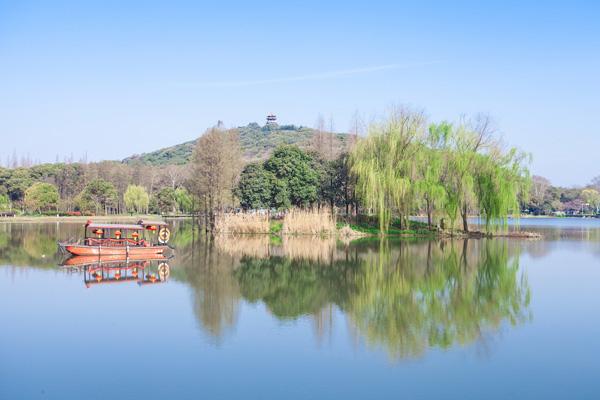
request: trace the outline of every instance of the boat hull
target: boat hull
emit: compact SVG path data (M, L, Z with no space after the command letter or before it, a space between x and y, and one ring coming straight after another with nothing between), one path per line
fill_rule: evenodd
M64 247L66 251L74 255L83 256L141 256L159 254L163 254L168 248L168 246L150 246L146 247L142 246L98 246L76 245L65 245Z

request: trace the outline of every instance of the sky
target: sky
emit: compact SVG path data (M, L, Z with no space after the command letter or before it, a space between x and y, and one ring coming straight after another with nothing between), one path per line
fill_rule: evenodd
M490 114L505 142L532 154L531 173L547 177L557 185L583 185L600 173L598 157L600 141L600 3L589 1L542 2L514 1L491 2L471 1L364 1L234 2L131 1L39 2L0 0L0 165L14 153L47 163L70 156L91 160L117 159L194 139L220 119L230 128L254 122L264 123L266 114L275 113L280 123L315 126L319 113L332 120L336 131L346 131L357 110L367 122L380 117L393 105L407 105L424 110L432 121L456 121L461 115Z

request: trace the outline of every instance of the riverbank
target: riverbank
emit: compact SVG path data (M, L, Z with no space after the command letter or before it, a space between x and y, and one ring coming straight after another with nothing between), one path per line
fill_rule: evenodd
M476 230L470 232L443 230L430 230L425 222L410 220L408 229L401 229L397 221L393 222L388 230L383 233L379 232L379 227L374 220L367 219L359 222L337 222L335 235L341 238L381 237L430 238L487 238L498 237L511 238L538 239L543 236L539 233L523 231L495 232L489 233ZM0 217L0 223L84 223L90 220L97 222L135 223L141 219L164 219L159 215L109 215L107 216L26 216ZM280 236L289 235L303 235L299 233L283 233L283 222L279 220L268 220L269 230L264 232L247 232L251 234L258 234L262 233Z
M478 230L474 230L467 232L460 230L450 230L430 229L426 223L410 220L408 229L401 229L393 222L389 229L382 234L378 227L371 222L353 223L338 223L338 230L345 229L349 229L364 236L410 237L433 238L492 238L496 237L530 239L538 239L543 238L541 234L536 232L520 231L510 231L488 232Z
M36 223L61 222L84 223L89 220L92 220L98 222L120 222L124 223L129 222L136 222L142 219L162 219L161 215L110 215L106 216L24 216L4 217L0 217L0 223Z

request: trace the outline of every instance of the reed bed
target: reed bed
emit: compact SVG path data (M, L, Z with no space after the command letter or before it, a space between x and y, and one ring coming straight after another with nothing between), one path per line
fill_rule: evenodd
M231 235L217 235L215 238L215 245L218 250L234 257L240 257L245 256L257 258L265 258L269 257L271 253L270 246L270 239L268 235L245 235L241 236Z
M268 234L270 231L269 218L269 214L253 213L222 213L216 216L215 225L215 233L220 234Z
M302 236L284 236L281 243L275 244L271 241L269 235L216 235L214 241L217 250L233 257L249 257L262 259L272 257L285 257L296 260L304 260L316 262L329 262L336 259L337 243L336 238L332 236L322 237L306 235Z
M293 209L287 212L284 217L282 229L282 234L287 235L307 235L334 236L336 233L336 220L335 216L329 208L322 208L320 209Z
M335 258L337 243L335 236L320 237L314 236L283 236L283 254L287 257L294 260L306 260L316 262L323 262L328 263L334 260Z

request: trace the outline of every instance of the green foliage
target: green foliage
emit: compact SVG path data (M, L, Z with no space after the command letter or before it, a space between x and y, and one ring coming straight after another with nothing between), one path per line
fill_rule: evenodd
M284 207L290 204L295 206L306 207L316 202L318 198L318 191L320 180L319 172L315 167L315 160L308 154L296 146L282 146L277 148L264 164L264 169L273 174L278 182L276 186L274 195L276 207Z
M0 194L0 211L5 211L10 209L11 207L10 199L9 198L7 194Z
M243 209L262 209L269 208L276 203L273 198L274 187L276 184L276 179L273 173L265 169L262 163L250 163L242 171L238 185L236 189L236 195L240 200L240 204Z
M271 220L270 223L270 233L275 235L279 234L282 230L283 226L283 223L284 222Z
M129 185L124 195L124 199L127 209L131 212L143 213L147 213L149 205L149 196L144 187L136 185Z
M6 170L2 178L3 184L6 188L6 191L11 201L16 202L21 202L25 196L25 192L35 181L30 170L26 168L18 168L11 170Z
M88 183L83 190L77 197L76 202L79 208L83 212L94 212L98 214L102 212L106 213L108 207L116 205L118 199L117 196L117 192L113 184L102 179L95 179Z
M318 200L320 177L320 171L316 162L313 157L296 146L282 146L277 148L269 158L263 163L255 163L247 165L242 172L236 190L236 195L240 200L242 208L247 209L273 208L286 209L293 205L303 207L309 206Z
M158 209L161 214L165 214L174 212L176 210L177 206L176 198L175 194L175 190L170 187L165 187L158 192L156 196L157 204Z
M507 218L510 214L517 218L520 213L519 197L521 193L528 193L529 178L528 171L523 167L522 156L514 148L505 154L495 157L491 155L478 155L475 165L476 169L475 179L478 204L486 223L486 230L499 227L507 227Z
M39 212L51 210L51 209L56 210L59 199L58 189L54 185L47 183L37 182L25 191L25 196L24 200L27 210L31 212Z
M357 144L352 155L352 171L357 177L356 191L364 206L375 211L378 215L381 233L388 230L392 217L396 214L406 218L414 204L413 170L414 162L413 157L418 150L417 141L423 133L423 116L417 113L407 112L400 110L381 123L370 125L368 137Z
M240 143L243 153L243 158L247 161L264 160L276 148L283 145L296 145L304 149L308 148L315 132L314 128L298 127L293 125L271 126L262 127L256 123L251 123L246 126L237 128L240 135ZM174 164L183 165L190 161L197 141L190 141L141 155L135 155L122 160L127 164L162 165ZM348 134L336 134L336 146L341 146L346 149Z
M600 194L597 190L593 189L585 189L581 192L581 196L585 202L590 205L589 206L597 214L600 207Z
M336 158L332 160L320 160L320 170L321 180L319 196L319 200L327 204L332 207L336 206L343 207L348 206L354 202L354 185L355 181L350 171L349 158L349 153L343 152Z
M468 231L467 216L474 210L478 210L485 218L487 231L505 226L509 215L519 216L520 202L526 198L530 181L526 156L514 149L505 152L489 133L488 125L472 126L464 123L455 128L448 123L434 124L425 132L423 114L400 110L381 123L371 126L369 136L356 146L352 154L352 170L357 177L357 193L365 207L377 213L381 232L388 231L393 216L400 216L401 225L407 225L407 216L425 210L431 229L434 216L447 217L453 229L459 214L462 218L464 231Z
M176 204L180 212L189 213L193 212L193 201L192 197L186 188L181 187L176 189L174 195Z

